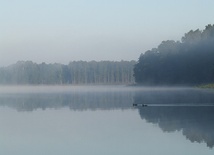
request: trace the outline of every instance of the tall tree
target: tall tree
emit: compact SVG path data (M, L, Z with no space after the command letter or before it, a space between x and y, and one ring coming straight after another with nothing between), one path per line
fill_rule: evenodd
M134 68L134 75L136 83L145 84L150 84L154 85L159 84L159 85L185 84L197 84L214 82L214 25L209 25L202 31L198 30L198 29L194 31L192 30L185 34L182 38L182 42L177 42L170 40L164 41L156 48L148 51L143 54L141 54L137 63Z

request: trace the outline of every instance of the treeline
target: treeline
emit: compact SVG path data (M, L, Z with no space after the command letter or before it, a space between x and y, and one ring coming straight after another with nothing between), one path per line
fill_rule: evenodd
M84 61L77 61L71 62L67 65L60 64L54 63L56 64L48 64L44 63L38 64L34 63L31 61L20 61L15 64L9 66L0 68L0 84L129 84L134 82L133 71L134 64L137 62L133 61L122 61L118 62L112 61L99 61L101 62L92 61L88 62Z
M143 54L141 54L137 63L134 68L134 73L135 81L140 84L157 85L166 85L189 84L193 85L197 84L212 83L214 82L214 25L207 25L205 29L202 31L198 29L194 31L192 30L187 33L182 37L181 41L172 41L174 40L163 41L158 47L151 50L147 51Z

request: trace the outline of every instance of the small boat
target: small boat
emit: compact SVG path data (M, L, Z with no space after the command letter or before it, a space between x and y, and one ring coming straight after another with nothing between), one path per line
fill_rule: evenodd
M134 107L137 106L147 107L149 105L145 104L138 104L134 103L133 105Z

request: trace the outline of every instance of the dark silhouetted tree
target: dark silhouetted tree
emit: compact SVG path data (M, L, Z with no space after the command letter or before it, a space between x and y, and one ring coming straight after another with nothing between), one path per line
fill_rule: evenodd
M185 34L182 38L182 42L177 42L170 40L164 41L159 45L157 49L153 49L146 52L140 55L138 62L134 68L134 73L135 81L140 84L158 85L191 84L195 84L210 83L214 82L214 25L209 25L202 31L198 30L198 29L194 31L192 30Z

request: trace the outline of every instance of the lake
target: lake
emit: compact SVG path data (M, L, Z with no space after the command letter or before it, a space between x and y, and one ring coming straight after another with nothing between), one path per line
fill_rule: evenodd
M212 90L193 88L158 88L118 86L0 86L0 154L9 155L69 155L73 154L80 155L137 155L141 154L150 155L179 155L183 154L194 155L213 155L214 151L214 91ZM142 103L149 106L141 107ZM134 104L138 105L133 107Z

